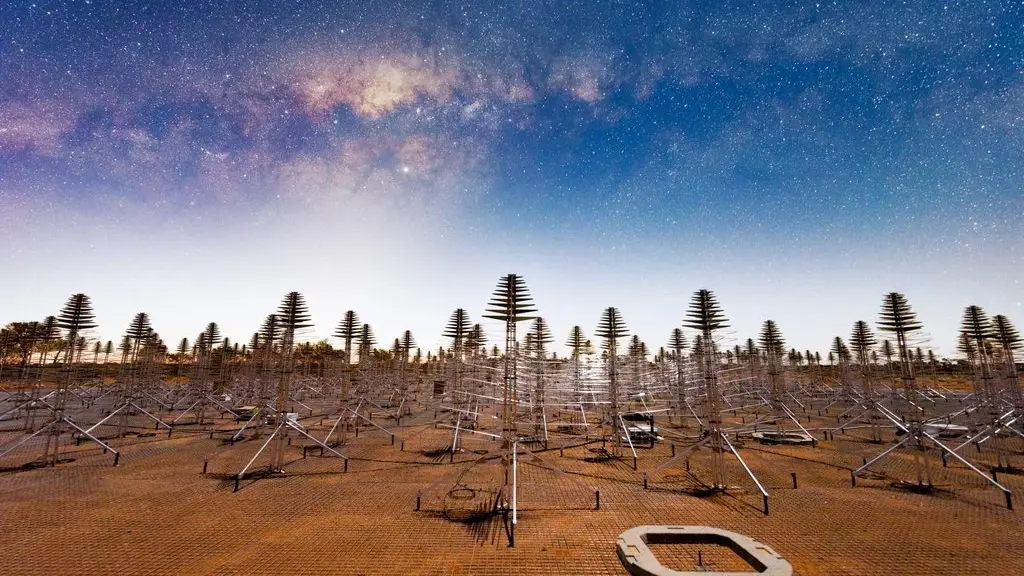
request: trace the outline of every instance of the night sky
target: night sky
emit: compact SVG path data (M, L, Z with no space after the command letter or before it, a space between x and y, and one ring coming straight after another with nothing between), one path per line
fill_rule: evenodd
M884 292L905 292L940 355L951 355L963 307L975 303L1024 325L1024 4L1017 1L916 2L550 1L485 2L291 1L178 2L17 0L0 5L0 324L54 314L74 291L91 295L100 325L94 336L117 341L135 312L146 311L169 346L216 320L225 335L244 342L289 290L305 293L317 327L307 337L328 337L346 309L355 309L385 345L408 327L422 346L436 347L451 310L463 306L478 320L500 274L522 273L560 344L575 323L591 335L605 306L618 306L632 330L656 350L679 325L694 290L714 289L739 339L753 337L764 319L776 319L789 347L826 351L833 335L848 336L855 319L876 320Z

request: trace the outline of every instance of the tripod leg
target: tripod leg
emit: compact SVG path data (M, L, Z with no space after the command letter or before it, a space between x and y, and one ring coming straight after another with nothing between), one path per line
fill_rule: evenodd
M288 427L296 431L300 434L311 440L320 447L338 456L347 460L349 458L342 454L308 433L292 422L287 422Z
M30 440L44 431L50 428L55 422L51 422L44 426L37 431L12 445L12 446L2 453L0 453L0 458L7 456L9 454Z
M103 424L121 411L129 405L125 404L119 407L115 410L111 412L108 416L104 418L89 428L87 432L91 433L95 429Z
M914 435L908 435L907 437L869 461L852 473L855 476L865 470L870 466L896 450L912 439Z
M171 427L160 419L149 412L140 407L133 402L129 405L134 407L154 421L159 425L161 425L169 429Z
M114 449L97 438L91 435L88 431L84 430L73 422L68 417L63 417L63 421L83 435L92 441L100 445L106 450L111 451L115 456L115 466L119 458L119 452Z
M190 406L183 411L179 416L172 421L172 424L177 424L178 421L191 411L194 407L198 405L202 400L200 399L195 402Z
M268 438L262 446L237 476L237 479L241 480L260 455L274 439L283 426L285 424L280 424Z

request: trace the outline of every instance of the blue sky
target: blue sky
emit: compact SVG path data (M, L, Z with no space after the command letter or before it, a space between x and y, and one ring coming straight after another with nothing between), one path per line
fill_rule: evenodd
M317 327L308 337L327 337L345 310L354 308L384 343L410 328L423 346L435 347L451 310L463 306L478 318L500 274L524 274L559 341L576 323L591 333L604 307L618 306L635 332L655 350L679 324L693 290L715 289L739 339L754 336L763 319L775 319L792 347L822 351L858 319L874 321L884 292L906 292L939 354L951 354L962 308L972 303L1024 323L1021 263L1024 237L1024 7L1014 2L412 2L200 2L183 4L95 1L11 3L0 10L0 259L0 323L53 314L71 292L88 292L99 315L98 337L117 340L135 312L146 311L167 342L193 336L212 320L232 339L245 340L290 289L307 294Z

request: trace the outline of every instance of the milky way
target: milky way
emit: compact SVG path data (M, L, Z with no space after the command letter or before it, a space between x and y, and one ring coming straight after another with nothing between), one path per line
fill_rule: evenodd
M70 292L94 286L93 300L123 300L125 288L110 278L132 262L155 284L184 269L175 282L186 300L202 300L191 278L212 282L232 264L208 254L211 242L242 255L247 245L280 260L299 290L315 291L313 283L346 285L352 273L371 286L375 274L416 291L399 312L380 306L384 328L397 330L410 322L432 343L451 302L422 295L433 285L443 287L468 260L487 260L464 274L481 274L451 307L482 305L494 276L512 265L547 289L550 306L561 309L585 283L600 284L578 309L568 304L556 330L595 321L602 306L619 305L660 345L689 292L712 282L733 283L742 332L769 315L788 320L797 345L819 350L852 322L836 303L854 300L856 313L873 319L882 289L901 289L933 313L934 344L950 353L958 310L973 302L1019 318L1024 223L1024 9L1019 2L671 2L180 2L91 1L13 2L0 7L0 207L5 269L46 279L47 290L1 287L0 321L48 313ZM341 310L362 305L373 309L380 286L324 291L323 336ZM75 251L94 265L70 264L83 288L48 265L62 229L82 236ZM275 302L239 302L238 338ZM838 306L834 320L819 326L815 315L789 310L807 295L818 306ZM272 283L256 263L235 270L236 286ZM126 306L108 311L111 338L133 311ZM320 245L336 263L327 267L299 246ZM187 321L199 329L218 308L200 308ZM286 254L303 251L300 267ZM438 308L419 317L409 309Z

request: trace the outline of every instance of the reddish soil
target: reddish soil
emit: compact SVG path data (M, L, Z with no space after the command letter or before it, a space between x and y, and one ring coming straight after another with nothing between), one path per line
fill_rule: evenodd
M446 446L447 433L421 420L395 428L395 445L385 433L365 430L340 450L352 458L345 473L341 459L310 450L306 459L294 434L285 475L244 480L236 494L232 479L263 442L252 439L230 445L205 433L180 431L112 440L122 453L119 466L93 446L67 447L67 461L54 468L24 469L20 465L36 457L34 449L20 450L0 461L0 572L6 575L107 574L451 574L626 574L615 554L615 539L620 532L640 524L710 525L746 534L774 548L802 574L1021 574L1022 511L1007 511L1002 494L961 466L944 467L934 459L936 489L927 495L891 486L892 479L913 477L911 457L900 453L874 469L881 474L850 483L850 471L885 448L844 434L814 447L763 446L748 440L737 449L771 494L769 516L762 513L760 496L734 459L728 459L730 494L698 497L699 479L708 480L706 452L695 454L688 474L680 464L653 475L645 491L642 474L670 459L669 445L640 450L636 472L631 458L592 463L595 445L539 452L545 464L566 471L555 473L525 458L519 469L519 515L514 548L508 547L500 519L480 514L503 472L495 460L470 465L496 444L473 439L451 464L447 455L427 455ZM670 566L680 569L696 566L694 549L657 548L656 553ZM999 479L1016 492L1018 508L1024 507L1024 475L1000 474ZM710 548L705 557L708 567L730 568L731 560ZM0 432L0 447L20 439L21 432ZM305 423L325 435L316 418ZM989 453L968 455L984 463ZM600 510L595 510L595 489L600 491ZM792 489L792 472L797 474L799 488ZM420 511L415 511L418 490L422 492Z

